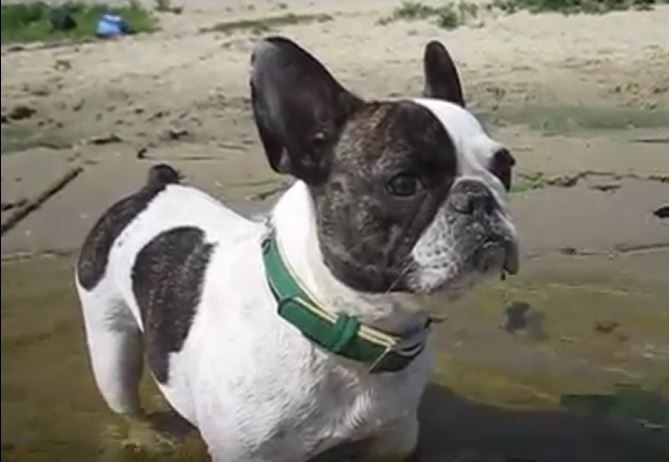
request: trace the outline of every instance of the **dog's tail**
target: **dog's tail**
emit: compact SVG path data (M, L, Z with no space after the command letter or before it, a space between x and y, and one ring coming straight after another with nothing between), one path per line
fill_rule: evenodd
M150 188L161 187L168 184L180 184L181 176L179 172L167 164L158 164L150 168L148 173L146 186Z

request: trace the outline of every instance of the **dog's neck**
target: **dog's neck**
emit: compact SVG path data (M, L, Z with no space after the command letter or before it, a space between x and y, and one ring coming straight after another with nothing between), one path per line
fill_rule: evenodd
M366 294L352 290L334 277L323 261L318 239L313 201L306 185L298 180L279 200L272 212L271 219L284 259L295 272L302 285L330 310L358 317L361 322L387 332L402 335L413 331L425 325L428 315L414 295L397 293L389 294Z

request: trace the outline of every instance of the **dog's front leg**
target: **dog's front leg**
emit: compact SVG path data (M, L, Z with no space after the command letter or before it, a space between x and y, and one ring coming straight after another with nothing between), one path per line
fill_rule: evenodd
M413 460L412 456L417 446L419 425L417 417L415 414L383 427L382 431L370 440L365 460L371 462L382 461L387 462L394 461L401 462Z

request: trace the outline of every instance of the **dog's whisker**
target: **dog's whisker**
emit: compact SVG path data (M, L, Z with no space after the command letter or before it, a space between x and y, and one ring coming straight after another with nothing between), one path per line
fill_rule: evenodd
M397 277L392 283L386 291L385 294L387 294L391 292L397 285L406 274L411 267L412 265L412 261L408 261Z

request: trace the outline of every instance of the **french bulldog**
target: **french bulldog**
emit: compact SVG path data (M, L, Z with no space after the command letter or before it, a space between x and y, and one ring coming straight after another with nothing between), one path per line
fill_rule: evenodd
M430 373L431 353L429 338L431 313L424 303L431 298L459 295L487 276L512 274L518 271L518 239L506 202L515 161L503 144L492 139L465 105L458 72L444 45L430 41L424 51L424 97L369 102L343 88L317 59L288 38L272 37L262 40L253 51L250 84L253 115L270 168L296 179L264 219L247 219L200 190L180 184L178 173L167 165L152 166L145 185L107 210L86 237L76 266L76 284L83 311L88 350L97 387L112 411L132 416L142 416L138 387L145 358L152 375L171 407L198 429L215 462L297 462L311 459L338 445L364 442L366 457L406 458L416 450L418 432L417 407Z

